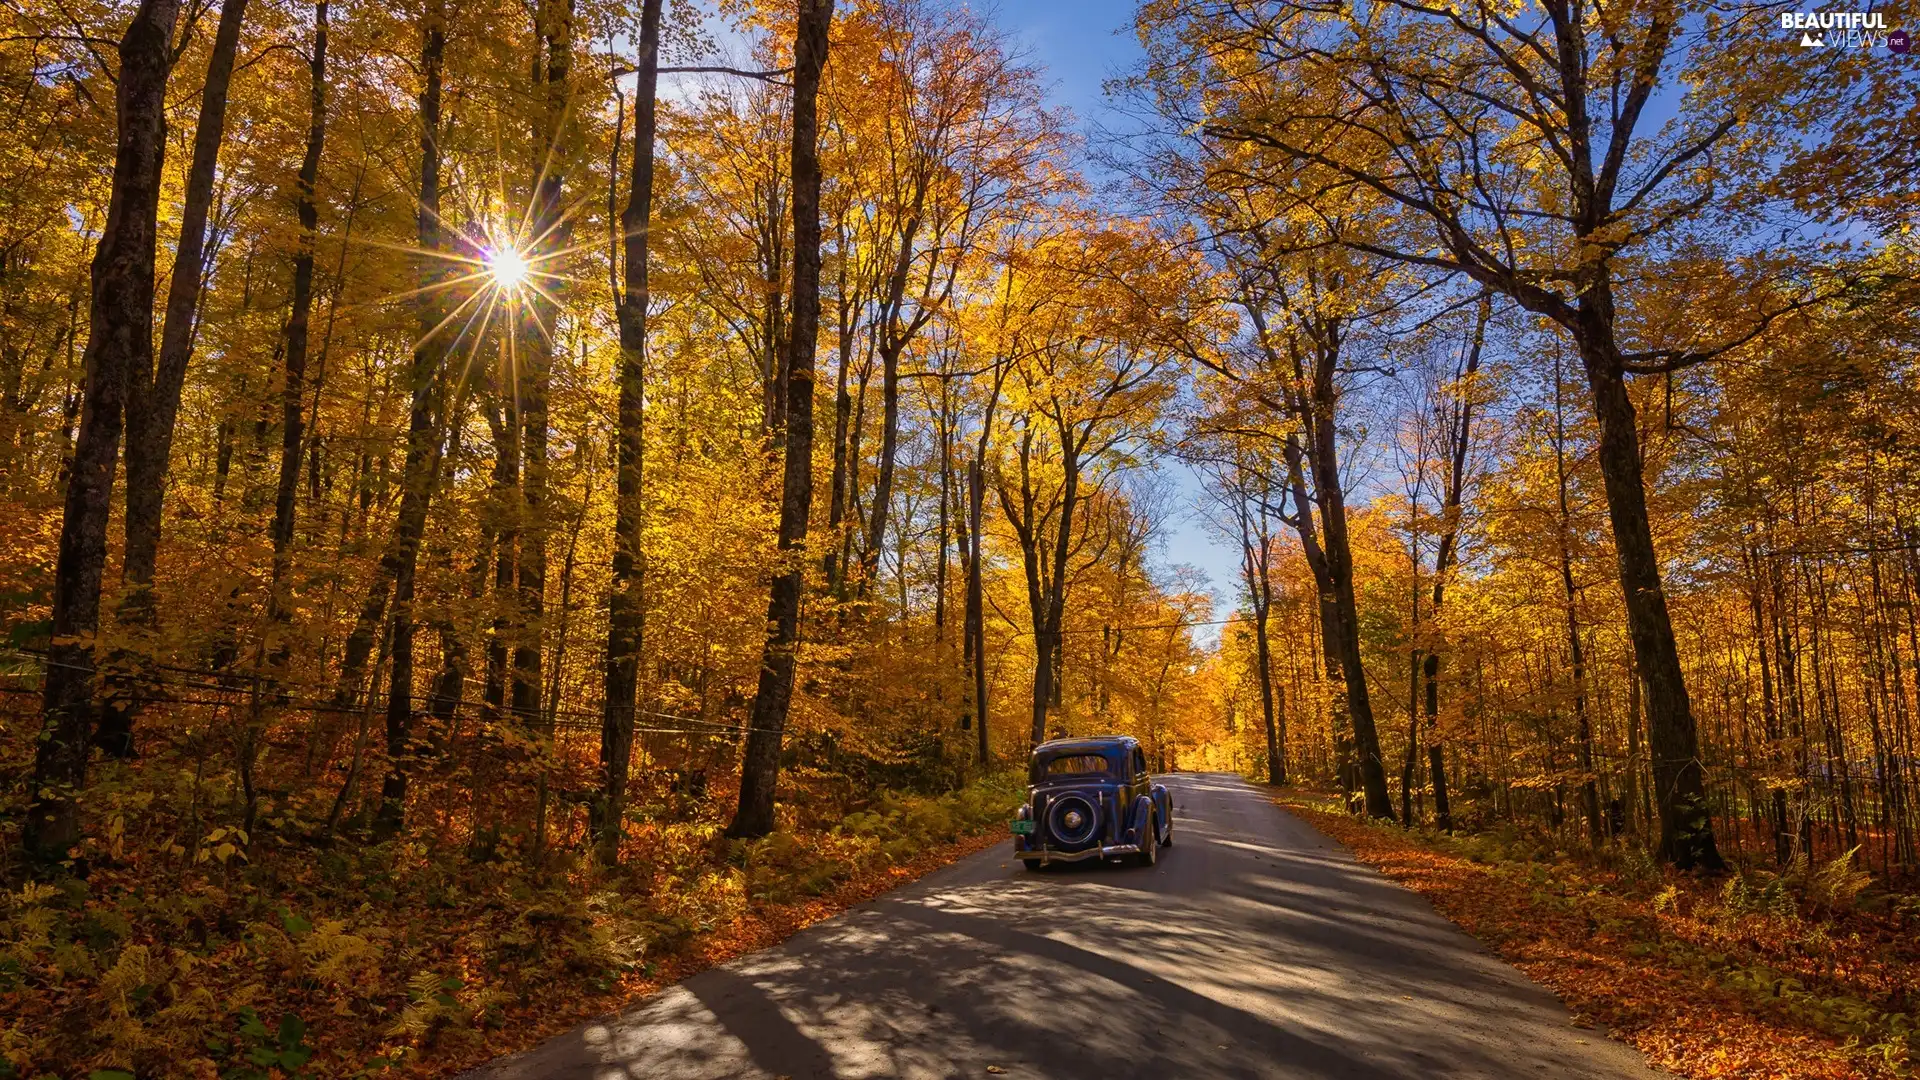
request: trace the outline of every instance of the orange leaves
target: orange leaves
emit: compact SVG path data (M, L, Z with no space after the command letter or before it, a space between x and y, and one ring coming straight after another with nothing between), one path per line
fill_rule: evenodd
M1900 1075L1906 1052L1899 1021L1878 1020L1880 1029L1842 1034L1850 1018L1845 1004L1874 983L1855 968L1876 968L1875 977L1910 978L1910 958L1854 933L1842 940L1796 917L1759 924L1721 905L1715 883L1672 876L1664 888L1563 855L1525 859L1487 839L1437 840L1341 814L1326 800L1292 792L1275 799L1345 845L1360 859L1431 901L1436 910L1494 948L1503 958L1556 992L1582 1023L1596 1022L1646 1054L1650 1064L1696 1080L1842 1080ZM1784 976L1808 943L1822 952L1818 963L1825 985ZM1862 1004L1853 1015L1889 1016Z

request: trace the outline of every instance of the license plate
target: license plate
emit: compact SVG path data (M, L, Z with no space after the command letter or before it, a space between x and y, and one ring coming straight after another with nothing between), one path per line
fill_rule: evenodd
M1036 822L1029 820L1015 820L1010 823L1011 833L1018 835L1033 835L1036 828Z

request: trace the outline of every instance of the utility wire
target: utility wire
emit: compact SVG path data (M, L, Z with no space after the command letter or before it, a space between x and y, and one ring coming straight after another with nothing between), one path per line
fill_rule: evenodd
M286 696L279 692L287 686L313 688L315 684L278 681L267 675L226 673L168 665L152 666L223 678L229 681L209 682L188 679L147 677L140 680L149 684L239 694L254 692L253 680L260 680L259 690L275 699L275 705L296 707L311 712L358 715L366 711L367 705L345 705L329 700ZM773 734L786 729L758 728L635 707L631 714L703 726L699 727L634 727L636 732L715 735L762 731ZM539 723L543 717L554 718L553 727L574 730L599 728L605 719L601 710L561 708L543 712L542 717L525 717L529 723ZM123 699L139 703L165 703L214 706L235 706L236 701L170 696L137 696ZM97 667L56 661L34 651L9 649L0 653L36 660L44 665L85 672L97 677L101 672ZM409 704L431 706L437 700L433 694L406 694ZM463 709L472 705L464 700L455 703L455 715L466 715ZM504 709L499 719L522 715ZM12 692L33 693L24 688ZM24 673L7 673L20 678Z

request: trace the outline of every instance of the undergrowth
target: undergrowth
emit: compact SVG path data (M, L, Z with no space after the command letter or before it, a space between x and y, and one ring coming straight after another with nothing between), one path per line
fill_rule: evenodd
M266 830L252 837L227 827L191 837L145 830L131 817L91 857L88 873L40 883L16 877L0 896L0 1080L220 1077L224 1080L429 1074L525 1045L537 1036L821 917L963 851L990 827L999 827L1020 797L1022 776L1012 771L980 777L957 791L940 796L881 791L834 806L796 786L780 831L758 841L729 840L722 835L723 799L710 799L684 821L634 820L618 869L600 869L576 851L554 850L531 862L510 843L470 850L420 840L311 846Z

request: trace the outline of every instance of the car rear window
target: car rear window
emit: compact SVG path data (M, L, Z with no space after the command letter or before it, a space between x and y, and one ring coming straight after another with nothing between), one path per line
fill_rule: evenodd
M1096 754L1083 754L1058 757L1048 762L1045 771L1050 775L1097 773L1109 771L1109 763L1104 756Z

